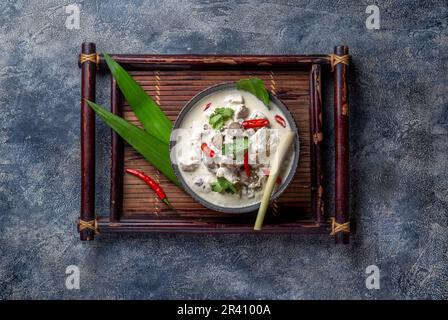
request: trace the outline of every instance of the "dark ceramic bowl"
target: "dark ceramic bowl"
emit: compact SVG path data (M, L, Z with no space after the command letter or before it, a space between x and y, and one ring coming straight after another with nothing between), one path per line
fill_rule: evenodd
M270 100L280 108L284 114L288 123L295 134L294 145L294 156L291 170L287 176L283 181L281 185L271 197L271 201L272 201L279 197L286 189L294 177L297 167L299 159L299 140L298 131L293 117L287 107L276 97L270 94ZM186 183L177 165L172 160L172 166L175 174L185 191L197 201L206 207L213 210L226 213L245 213L254 211L258 209L260 205L260 202L243 207L236 208L219 206L204 199L189 186ZM235 83L222 83L210 87L200 92L187 102L179 114L173 126L173 131L179 128L183 120L190 110L201 100L211 94L213 94L222 90L236 89ZM170 145L170 151L176 143L172 135Z

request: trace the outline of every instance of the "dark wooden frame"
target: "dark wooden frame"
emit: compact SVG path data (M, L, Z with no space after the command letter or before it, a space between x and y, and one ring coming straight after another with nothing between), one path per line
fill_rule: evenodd
M307 56L293 55L284 56L193 55L124 55L112 54L111 56L128 70L138 70L169 69L180 70L234 67L240 68L253 67L262 68L274 66L278 68L304 68L310 70L310 125L311 147L311 167L312 211L314 215L314 221L297 221L271 225L266 224L261 232L268 233L330 233L332 227L325 219L323 204L322 144L322 115L321 78L322 68L329 68L331 63L330 55L311 55ZM80 219L87 221L97 220L97 229L103 232L172 232L195 233L255 233L252 229L253 221L230 227L222 227L225 221L217 221L215 225L200 225L201 221L192 221L190 225L184 221L171 223L169 227L160 224L159 219L126 219L120 218L123 196L122 185L124 144L120 137L113 132L111 142L112 150L110 216L95 218L94 197L95 171L95 120L93 111L87 106L84 99L95 101L95 89L96 69L105 67L105 62L100 55L97 62L87 61L79 65L81 70L81 198ZM341 63L334 65L335 160L335 219L337 223L342 224L348 221L348 203L349 165L348 152L349 148L348 125L348 66ZM113 78L111 84L111 110L120 116L121 108L122 96ZM81 54L91 54L96 52L95 43L83 43ZM94 240L94 230L85 229L79 232L81 240ZM340 232L335 235L336 243L349 243L349 233ZM348 46L336 46L334 52L338 56L348 55Z

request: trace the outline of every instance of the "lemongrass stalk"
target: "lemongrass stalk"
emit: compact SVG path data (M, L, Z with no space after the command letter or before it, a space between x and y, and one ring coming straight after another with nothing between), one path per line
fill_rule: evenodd
M282 138L277 148L273 161L271 165L269 176L264 189L262 198L255 224L254 229L258 231L262 229L262 227L266 212L269 205L271 196L283 161L286 154L292 142L294 137L294 133L292 131L288 131Z

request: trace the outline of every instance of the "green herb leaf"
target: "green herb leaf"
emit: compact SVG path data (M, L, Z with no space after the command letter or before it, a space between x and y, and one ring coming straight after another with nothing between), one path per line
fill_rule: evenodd
M218 114L211 116L209 120L209 124L213 126L211 127L215 127L218 123L223 121L222 115Z
M229 192L233 194L234 194L238 191L237 190L234 184L233 184L229 182L229 183L227 187L227 192Z
M129 74L129 73L116 62L107 54L103 53L106 62L121 91L137 117L147 132L151 134L166 144L169 144L172 127L172 123L169 119L155 102Z
M221 119L215 123L215 125L214 129L220 130L224 127L225 123L226 122L222 119Z
M232 108L216 108L214 112L222 115L225 120L226 118L226 120L232 117L233 117L234 111Z
M180 185L171 166L169 147L167 144L151 134L139 128L120 117L108 111L99 105L87 100L86 100L88 104L103 121L116 132L150 163L159 170L169 179L178 186Z
M212 127L213 129L218 130L222 129L226 121L232 118L234 113L234 110L230 108L216 108L209 118L209 123Z
M250 78L246 79L242 79L236 82L236 85L237 89L250 92L254 95L265 104L268 109L270 109L269 104L269 94L265 87L263 82L261 79L257 78Z
M237 192L237 190L234 184L233 184L225 178L223 177L218 177L216 182L212 182L211 185L211 187L212 191L220 193L226 192L231 193L233 194Z
M213 182L212 181L211 186L212 191L220 193L223 191L223 187L221 186L219 182Z

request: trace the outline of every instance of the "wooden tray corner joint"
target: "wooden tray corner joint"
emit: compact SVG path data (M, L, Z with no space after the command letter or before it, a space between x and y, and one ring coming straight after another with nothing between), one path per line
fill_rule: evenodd
M113 58L129 71L140 85L156 100L170 119L174 120L185 103L199 91L216 83L234 81L244 77L258 77L264 80L266 86L286 104L295 118L301 141L299 167L292 183L281 197L272 204L262 232L267 233L325 233L334 235L336 243L349 243L349 230L348 200L349 165L348 156L349 145L348 126L348 80L349 52L347 46L337 46L331 55L295 55L281 56L231 55L227 56L209 55L129 55L111 54ZM108 216L95 216L95 114L86 104L85 99L95 101L96 89L96 75L98 70L108 71L104 59L98 54L94 43L83 43L79 63L81 70L81 203L78 227L81 240L93 240L96 232L172 232L195 233L253 233L254 214L233 215L215 212L203 207L181 190L169 182L120 138L113 132L111 139L111 160L110 211ZM324 181L322 171L322 122L321 75L325 72L333 73L334 81L335 161L335 214L328 221L323 206ZM173 204L182 213L178 216L172 212L145 187L143 183L124 174L124 167L139 168L156 178L167 192ZM136 124L137 119L123 98L115 82L111 76L111 111Z

